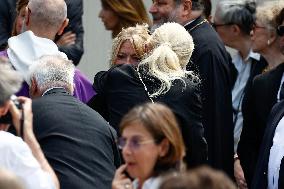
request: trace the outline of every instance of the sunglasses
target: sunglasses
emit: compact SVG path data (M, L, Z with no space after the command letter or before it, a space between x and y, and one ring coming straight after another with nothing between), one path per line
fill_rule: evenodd
M284 25L281 25L277 27L277 33L279 36L283 36L284 34Z
M128 143L130 149L133 150L138 150L142 145L155 142L156 141L152 139L146 140L142 140L141 138L137 137L133 137L127 140L126 138L122 137L121 137L117 140L117 144L119 148L119 149L123 149Z

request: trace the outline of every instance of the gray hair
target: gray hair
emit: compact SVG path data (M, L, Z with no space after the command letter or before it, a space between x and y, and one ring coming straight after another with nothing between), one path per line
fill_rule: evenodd
M29 0L29 2L28 6L31 11L31 18L33 22L32 24L37 26L38 27L46 28L46 29L50 28L55 29L53 28L59 29L63 22L67 17L67 6L64 0Z
M1 59L0 64L0 106L4 105L5 102L10 99L11 95L19 91L22 85L23 79L23 77L16 71L11 67L9 62L3 62Z
M152 48L151 52L147 54L138 66L138 70L143 67L148 69L148 73L156 78L161 81L161 85L159 89L149 96L153 97L165 93L170 89L173 80L179 79L183 81L183 78L188 77L192 78L196 81L197 78L192 72L186 71L186 66L188 63L192 54L194 47L193 39L190 34L186 31L184 27L177 23L165 23L154 31L154 32L145 44Z
M217 10L215 14L215 16L219 18L223 23L224 24L235 24L239 26L241 30L242 31L246 34L249 35L255 21L256 3L255 1L232 0L226 0L224 1L220 1L217 6Z
M60 56L56 55L45 55L40 58L30 66L30 78L35 80L40 91L40 92L44 92L48 89L55 87L62 87L66 89L70 94L73 94L73 83L75 71L75 67L71 61L65 59Z
M264 3L258 6L257 5L256 14L256 20L257 20L261 23L269 30L274 33L276 33L276 29L278 25L276 22L275 18L281 11L284 7L284 1L282 0L277 0L273 1L265 2Z

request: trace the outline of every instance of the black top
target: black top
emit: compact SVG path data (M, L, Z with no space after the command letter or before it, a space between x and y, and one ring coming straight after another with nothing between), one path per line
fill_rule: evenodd
M83 42L84 34L83 24L82 20L83 12L83 0L65 0L65 1L67 5L67 18L69 19L69 23L67 27L65 29L62 35L67 32L71 31L76 34L76 39L75 44L67 46L61 46L60 45L59 50L63 52L67 55L68 59L72 60L75 65L78 65L84 52Z
M16 14L16 4L17 0L1 0L0 5L0 50L4 50L7 46L8 37L9 38L10 38L13 27L14 21Z
M284 64L280 64L274 69L270 71L257 76L254 78L249 94L247 98L246 105L243 109L243 113L244 119L243 124L243 128L238 148L238 153L240 157L240 162L244 170L245 176L248 183L250 185L254 173L256 164L256 160L258 159L260 147L262 141L268 118L268 117L273 106L277 101L277 95L281 80L284 69Z
M260 151L258 158L256 169L252 182L251 189L267 189L268 183L268 166L269 160L270 150L273 144L273 139L277 126L284 115L284 100L283 100L276 104L275 104L271 111L270 115L268 119L267 125L261 146ZM284 157L281 162L279 173L278 187L279 189L283 189L284 187Z
M110 123L114 128L118 130L118 126L121 119L128 111L136 105L150 101L142 83L139 78L137 73L133 66L128 64L119 65L112 68L106 72L101 72L96 75L94 79L94 88L97 94L90 102L89 105L103 115ZM185 79L186 87L181 80L176 80L168 92L153 99L156 102L160 102L166 104L173 111L179 122L187 150L187 156L186 161L189 167L195 166L204 163L207 158L207 145L203 135L203 131L201 111L201 104L199 96L198 87L193 84L189 79ZM158 81L144 72L140 72L143 77L143 81L147 87L150 92L159 85Z
M195 46L191 59L192 63L189 63L187 69L195 71L199 74L202 81L201 90L203 110L203 124L205 131L205 137L208 143L208 152L209 164L215 168L223 170L230 176L233 177L233 157L234 151L233 126L232 107L231 86L229 64L230 60L225 48L217 33L208 22L203 22L203 18L198 18L184 28L192 35Z
M62 189L79 188L89 189L98 188L107 189L111 188L112 181L116 167L120 165L119 153L115 144L115 132L99 114L69 94L63 89L52 89L42 97L33 100L32 106L33 110L34 126L34 131L37 139L43 151L45 156L57 175Z

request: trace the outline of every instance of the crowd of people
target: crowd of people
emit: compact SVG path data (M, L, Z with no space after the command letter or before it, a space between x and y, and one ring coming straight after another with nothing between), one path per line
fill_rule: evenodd
M236 189L276 189L284 187L284 90L284 1L280 0L258 3L253 0L225 0L218 2L215 15L211 17L211 0L153 0L148 12L153 16L151 21L142 0L101 0L101 10L99 15L107 30L112 31L113 40L109 62L110 70L95 73L93 85L77 67L83 53L83 36L84 32L82 22L83 0L5 0L0 11L0 128L0 189L55 189L59 188L140 189ZM229 53L225 46L235 49L236 53Z

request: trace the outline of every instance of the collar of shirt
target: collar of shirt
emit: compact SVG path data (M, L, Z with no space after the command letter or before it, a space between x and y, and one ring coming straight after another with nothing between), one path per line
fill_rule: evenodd
M240 73L243 66L243 64L245 64L250 63L252 59L254 59L258 61L260 60L260 54L256 53L254 53L251 49L248 55L245 59L243 59L239 52L235 54L235 55L232 60L232 62L235 66L236 70L237 68L238 73Z
M197 19L193 19L195 20L192 20L186 23L184 26L185 27L195 21Z
M65 89L62 87L54 87L47 89L42 95L42 96L47 95L45 94L52 90L55 89Z

